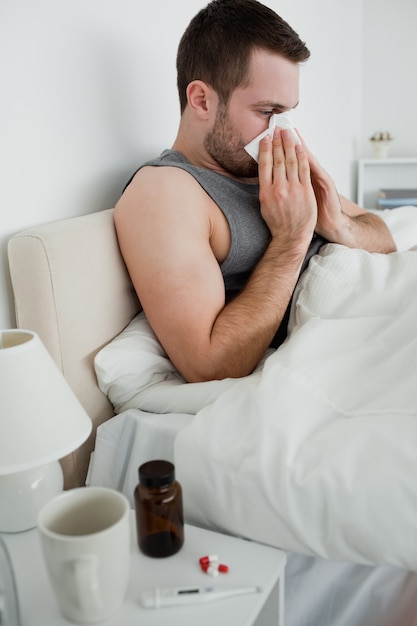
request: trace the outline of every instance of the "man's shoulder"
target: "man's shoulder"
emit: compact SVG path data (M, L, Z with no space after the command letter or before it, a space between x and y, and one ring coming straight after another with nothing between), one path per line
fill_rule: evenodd
M146 164L139 170L138 170L132 180L132 182L140 182L145 184L148 181L167 180L174 180L178 179L185 180L194 180L193 176L184 168L171 164L162 166L158 166L150 164Z
M135 215L159 215L165 219L172 216L173 212L188 219L191 214L197 219L205 219L218 209L213 201L192 175L183 169L173 166L158 167L147 164L137 171L116 205L116 212L119 218L121 214L129 215L133 209Z
M136 172L129 185L126 189L124 195L139 197L145 197L151 194L154 198L158 196L162 197L179 196L195 200L198 197L202 198L207 198L207 194L203 190L199 183L189 172L182 168L174 165L155 166L147 164Z
M126 184L125 189L134 182L140 181L146 183L148 178L155 179L159 179L181 177L181 172L192 172L193 166L181 153L176 151L166 149L159 156L149 160L142 164L134 173Z

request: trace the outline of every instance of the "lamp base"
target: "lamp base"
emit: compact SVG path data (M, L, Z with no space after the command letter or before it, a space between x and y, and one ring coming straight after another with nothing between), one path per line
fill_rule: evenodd
M10 475L0 475L0 532L13 533L28 530L36 526L38 513L44 504L62 491L63 487L63 474L59 461L55 461L45 465Z

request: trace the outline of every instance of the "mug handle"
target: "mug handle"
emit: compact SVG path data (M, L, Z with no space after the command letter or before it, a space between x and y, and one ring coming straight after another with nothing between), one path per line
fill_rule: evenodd
M100 595L98 573L98 559L96 555L92 554L87 554L71 561L72 568L73 582L75 589L75 593L81 613L87 615L95 614L102 610L102 600Z

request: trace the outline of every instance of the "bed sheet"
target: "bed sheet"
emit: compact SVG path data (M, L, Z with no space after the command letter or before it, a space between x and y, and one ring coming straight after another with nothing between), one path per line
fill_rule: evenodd
M385 566L373 567L329 560L288 552L287 560L285 598L285 626L417 626L417 575L395 567ZM137 468L141 463L154 458L174 459L173 445L177 433L192 421L192 416L184 414L153 415L139 410L131 409L111 419L98 428L96 447L91 459L87 484L112 487L125 493L133 508L133 491L137 482ZM267 606L255 626L269 626L277 620L274 606ZM187 509L185 501L185 516L187 520Z
M164 459L173 462L173 446L175 438L180 429L189 424L193 416L186 414L171 414L157 415L134 409L130 409L116 416L100 425L97 430L95 449L91 457L86 484L90 486L94 485L105 486L123 492L129 500L132 509L134 506L133 492L138 482L138 469L141 463L154 459Z

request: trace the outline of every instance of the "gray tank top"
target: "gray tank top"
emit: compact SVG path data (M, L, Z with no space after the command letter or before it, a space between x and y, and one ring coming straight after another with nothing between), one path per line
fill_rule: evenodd
M132 175L125 188L129 185L137 171L146 166L168 166L180 168L192 175L195 179L221 210L227 219L231 234L231 246L228 256L220 266L225 285L226 302L233 298L243 288L253 269L264 253L270 241L270 232L260 213L259 192L259 185L244 183L214 171L192 165L180 152L165 149L159 157L144 164ZM270 346L277 347L285 339L290 307L289 305L285 316ZM325 240L315 234L311 243L302 267L303 272L312 255L316 253Z

